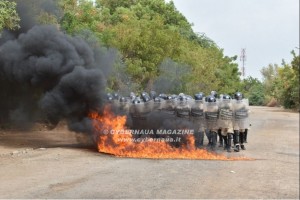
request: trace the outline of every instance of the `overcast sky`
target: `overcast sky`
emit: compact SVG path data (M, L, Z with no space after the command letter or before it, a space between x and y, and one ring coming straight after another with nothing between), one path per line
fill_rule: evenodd
M261 80L262 76L260 72L261 68L271 63L281 64L282 59L289 63L292 59L291 50L295 50L299 54L299 45L299 0L173 0L176 7L187 19L189 22L194 24L193 28L195 32L203 33L214 41L220 48L224 49L224 54L228 56L238 55L238 61L239 67L243 66L240 60L241 49L246 47L246 53L247 59L245 64L246 70L245 69L246 77L251 76Z

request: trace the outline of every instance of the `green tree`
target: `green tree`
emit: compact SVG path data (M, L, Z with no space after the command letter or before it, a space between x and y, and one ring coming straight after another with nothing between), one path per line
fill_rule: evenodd
M166 59L170 59L179 65L182 69L190 72L190 74L184 78L187 83L181 89L186 93L193 93L201 91L207 93L212 90L216 90L228 93L235 91L239 86L240 81L237 66L235 62L236 57L231 58L224 56L223 51L211 40L204 34L193 33L192 26L182 14L177 10L172 1L167 3L163 0L155 0L151 1L139 0L118 1L114 0L97 0L95 7L90 1L84 0L77 1L73 0L60 0L64 15L61 21L62 28L71 34L77 34L81 31L87 29L92 31L97 37L100 43L108 47L113 47L117 49L121 52L122 61L125 66L125 72L133 83L143 89L150 86L163 72L159 67ZM109 82L111 88L117 89L122 84L118 83L118 77L112 77Z
M289 81L291 81L292 91L292 99L295 105L293 108L300 110L300 96L299 98L300 92L300 87L299 89L300 82L299 84L300 79L299 74L300 62L300 58L299 53L297 56L296 54L293 50L291 53L293 56L294 57L291 63L291 64L293 75L292 79Z
M16 11L16 3L5 0L1 0L0 3L0 32L5 28L10 30L14 30L19 28L19 23L20 19Z
M256 78L250 76L248 77L242 81L240 90L244 95L245 97L249 99L249 104L251 105L255 105L259 106L264 105L265 99L264 85L263 85L261 81L260 81Z
M264 77L264 81L263 83L266 95L266 102L270 101L272 98L276 100L278 104L282 105L286 108L293 108L291 109L299 108L299 63L300 65L299 59L299 55L297 56L293 50L292 55L294 56L293 60L289 65L283 59L282 66L276 65L278 64L272 65L270 64L269 66L262 69L261 72Z
M279 68L278 72L278 76L276 80L277 98L282 105L286 108L299 108L299 64L300 64L299 60L299 56L300 55L296 56L295 52L292 51L294 58L291 64L289 64L283 63L283 66Z
M263 82L265 94L265 102L266 106L269 102L276 100L274 101L277 101L278 93L277 84L278 86L278 71L280 66L276 64L270 64L266 67L264 67L261 69L261 73L263 77Z
M167 57L174 57L178 52L177 48L180 38L177 33L165 28L161 19L159 16L151 20L147 19L138 19L133 15L131 11L125 8L120 8L117 10L122 18L123 22L118 24L111 28L112 33L116 36L109 40L108 39L108 44L120 50L124 58L124 61L127 67L127 71L134 81L141 83L144 88L150 79L154 78L159 74L158 65Z
M219 67L216 72L216 76L220 81L218 85L217 91L224 94L232 94L237 91L240 86L240 74L238 68L238 64L233 62L237 59L237 56L231 58L226 56L224 58L223 55L220 59L219 64L220 62Z

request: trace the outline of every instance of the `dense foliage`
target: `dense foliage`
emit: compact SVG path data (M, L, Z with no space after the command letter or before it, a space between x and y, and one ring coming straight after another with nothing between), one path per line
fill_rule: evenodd
M16 11L16 3L5 0L1 0L0 3L0 33L4 28L12 30L19 28L19 24L20 19Z
M56 9L39 9L38 4L42 4L43 1L28 0L32 5L37 22L41 24L53 24L66 33L82 37L92 45L99 46L103 49L115 49L118 55L114 62L115 69L107 77L107 90L125 92L125 88L139 92L143 90L160 90L164 88L166 93L184 93L193 94L200 91L209 94L213 89L219 93L232 95L237 91L243 92L250 101L250 105L268 105L272 100L288 108L294 108L299 106L299 57L293 51L294 59L291 64L284 63L280 66L271 64L261 70L264 79L261 83L257 78L248 77L242 80L238 69L237 56L231 57L225 56L222 49L204 34L200 35L194 32L191 25L187 20L176 8L172 1L166 2L162 0L128 0L124 1L112 0L53 0L57 5ZM15 10L15 4L5 0L0 2L0 28L14 29L18 27L19 18Z
M283 61L280 67L278 64L272 65L271 63L268 67L264 67L261 71L264 77L264 81L265 95L267 101L271 101L273 99L277 104L282 105L286 108L299 109L299 71L300 61L299 56L292 50L293 59L291 63L289 64Z
M231 58L224 56L223 51L212 40L205 36L194 33L191 25L183 15L177 10L172 1L167 3L163 0L146 1L140 0L125 1L97 0L95 6L89 1L81 1L65 0L60 1L64 14L60 23L62 28L70 34L76 34L85 29L89 29L97 35L99 43L108 47L113 47L119 50L122 60L126 67L126 72L132 81L138 84L138 91L145 88L149 89L153 89L153 84L164 72L158 67L168 60L172 60L175 68L179 69L177 73L171 73L167 76L171 79L185 80L185 83L180 84L185 93L193 93L201 91L208 93L212 90L216 90L223 93L236 91L240 82L238 70L238 65L234 62L236 58ZM108 88L115 90L121 89L116 87L122 84L116 84L112 81ZM182 71L190 71L189 75L182 73L178 73Z

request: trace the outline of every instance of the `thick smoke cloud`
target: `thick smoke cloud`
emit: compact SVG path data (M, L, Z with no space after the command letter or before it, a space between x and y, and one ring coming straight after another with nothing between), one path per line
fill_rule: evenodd
M70 130L79 131L88 131L87 112L102 108L102 98L105 87L105 80L100 69L98 68L94 58L94 53L90 47L81 39L68 36L59 31L54 26L35 26L26 33L21 34L17 39L8 41L0 46L0 62L1 102L0 106L2 111L0 114L2 121L6 119L19 125L25 124L38 118L42 117L55 125L62 119L68 119Z
M168 94L175 93L179 93L184 90L185 84L183 83L185 83L184 79L191 73L188 69L189 69L188 66L177 63L170 59L166 59L159 65L160 76L157 77L153 84L153 88L156 92L161 93L170 93Z

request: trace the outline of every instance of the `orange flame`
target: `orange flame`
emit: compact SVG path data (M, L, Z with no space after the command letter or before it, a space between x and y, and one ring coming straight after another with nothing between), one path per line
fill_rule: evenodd
M111 154L120 157L145 158L160 159L193 159L216 160L254 160L249 158L241 157L228 157L224 155L213 152L208 151L204 149L196 149L194 143L195 143L194 138L191 134L187 136L187 143L183 147L177 148L170 146L167 142L155 141L134 142L132 134L113 134L109 133L108 134L109 130L114 130L114 133L118 133L118 131L122 131L127 129L125 125L126 121L126 116L116 116L110 111L109 107L105 107L104 111L102 115L96 112L89 112L89 118L93 119L93 123L94 131L99 152Z

